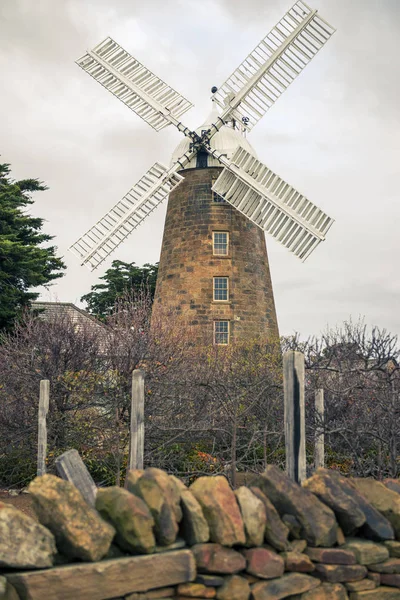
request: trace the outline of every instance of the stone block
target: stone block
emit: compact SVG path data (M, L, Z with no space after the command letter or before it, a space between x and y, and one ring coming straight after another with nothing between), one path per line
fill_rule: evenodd
M96 498L96 507L102 516L110 522L115 528L117 533L116 540L117 545L123 549L135 554L146 554L154 552L155 548L155 540L153 532L154 520L146 504L138 497L126 490L116 486L106 488L100 488Z
M265 541L279 551L285 551L288 547L288 539L289 529L282 521L275 507L262 491L257 487L253 486L249 488L256 497L263 503L266 514L265 537Z
M129 492L142 499L147 506L154 520L155 528L155 534L158 544L162 546L167 546L175 542L179 528L173 503L171 499L171 489L175 489L174 485L170 482L168 475L157 469L155 471L163 473L167 479L165 481L158 476L154 477L150 469L147 469L134 485L128 476L127 488ZM168 484L168 494L166 490ZM160 486L160 479L162 483Z
M400 574L400 559L396 558L390 558L384 561L374 564L369 564L368 569L373 572L377 572L381 574Z
M400 494L391 490L382 483L371 478L354 478L352 481L358 490L376 510L377 510L389 521L392 526L396 536L396 538L400 539Z
M215 575L199 574L198 574L196 578L196 583L201 583L209 587L220 587L224 582L224 577Z
M396 558L400 558L400 541L389 540L385 542L384 543L385 547L389 550L389 555L392 557Z
M366 565L384 561L389 557L389 551L384 545L359 538L346 538L346 544L340 548L343 549L347 549L354 553L359 564Z
M342 477L336 473L324 468L319 468L311 477L302 483L303 488L308 490L316 495L320 500L334 511L339 524L345 535L351 534L365 523L366 518L357 501L354 497L344 490L341 484Z
M215 598L216 594L216 590L214 588L205 586L204 584L198 583L185 583L179 585L177 591L177 596L183 596L193 598L199 598L206 599Z
M200 477L190 486L190 490L194 495L202 507L203 512L210 529L210 540L228 547L238 544L244 545L246 540L243 522L239 507L237 503L235 495L225 477L219 476L214 477Z
M216 596L218 600L249 600L251 591L250 586L248 582L245 578L238 575L233 575L225 579L224 583L221 587L217 588L217 592Z
M200 573L223 574L235 574L246 569L246 560L244 556L238 552L230 548L223 547L222 545L214 543L205 543L203 544L198 544L192 547L192 551L196 562L197 568Z
M315 567L314 576L319 578L323 581L331 583L340 583L356 581L360 580L366 577L367 573L366 567L359 565L331 565L319 563L316 563Z
M376 582L372 580L367 578L368 579L363 579L359 581L345 583L345 586L348 591L362 591L374 589L378 586Z
M345 587L341 584L322 583L322 585L312 590L301 595L301 600L348 600L347 592Z
M348 549L340 548L321 548L307 547L305 552L310 559L315 562L328 564L351 565L357 564L357 561L354 552Z
M58 550L68 558L77 558L88 561L98 561L107 554L115 534L114 527L102 519L96 510L86 503L82 496L75 486L71 483L49 474L33 479L28 489L33 500L34 508L40 522L52 532L55 537Z
M36 520L10 505L0 502L0 568L40 568L49 567L53 565L55 555L57 551L53 534L45 527L37 522Z
M253 548L242 552L247 561L247 566L246 571L252 575L256 576L263 579L269 579L279 577L283 575L285 566L284 559L279 555L265 548Z
M296 552L299 553L304 553L307 547L307 542L304 540L299 539L301 540L292 540L290 543L290 551Z
M355 592L351 592L349 596L350 600L400 600L400 595L399 591L391 587L382 586L374 590L370 590Z
M281 515L290 514L298 520L301 526L301 538L306 540L311 546L332 546L336 543L337 535L337 524L335 516L332 510L324 504L313 494L292 481L281 471L273 465L269 465L263 474L257 478L256 484L267 496Z
M286 552L281 554L282 558L284 559L285 565L285 571L293 572L308 573L314 571L315 567L308 556L304 553L290 552Z
M384 585L400 588L400 574L392 574L382 573L380 578L381 580L381 584Z
M210 538L210 532L208 524L205 518L200 504L191 491L187 489L181 491L181 504L183 516L181 523L181 531L182 535L189 545L208 542Z
M7 578L23 599L36 600L50 599L49 590L51 590L51 600L102 600L127 596L134 593L145 592L149 589L149 584L153 589L173 586L186 582L193 581L196 575L196 568L193 555L188 549L157 555L149 555L108 560L90 564L78 563L41 571L28 571L19 573L7 574Z
M261 582L257 583L252 586L252 598L255 600L278 600L292 596L296 594L301 594L319 586L320 582L316 579L307 575L296 573L288 573L279 578L269 581Z
M386 478L388 479L383 480L383 484L389 489L400 494L400 479Z
M263 502L248 488L244 486L241 486L234 492L239 505L244 525L247 547L261 546L263 542L266 524L266 513Z

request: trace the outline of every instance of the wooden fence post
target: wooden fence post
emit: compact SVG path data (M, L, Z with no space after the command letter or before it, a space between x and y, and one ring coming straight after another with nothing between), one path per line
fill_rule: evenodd
M296 482L301 483L306 477L305 427L305 404L304 397L305 377L304 356L301 352L293 351L288 351L283 357L284 389L284 410L285 432L286 462L286 471L288 476Z
M134 370L132 374L132 387L131 410L130 433L130 446L129 469L143 469L144 447L144 373L140 370Z
M49 408L49 388L50 390L49 380L41 380L40 383L39 409L38 414L38 443L37 466L37 476L43 476L46 472L47 439L47 426L46 419Z
M315 393L315 412L316 426L315 431L314 454L314 461L315 469L320 467L324 467L324 389L318 389Z
M97 492L97 487L88 470L82 460L77 450L72 449L65 452L55 460L55 464L57 471L62 478L72 483L79 491L87 503L94 506Z

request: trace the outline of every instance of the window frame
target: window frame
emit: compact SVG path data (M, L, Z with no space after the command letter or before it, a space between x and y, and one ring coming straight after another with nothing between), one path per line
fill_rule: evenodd
M212 193L212 199L213 203L220 204L228 204L226 200L221 196L211 189L211 191ZM214 176L213 176L212 180L211 187L214 185L217 180L219 176L218 174L218 177ZM222 155L225 156L227 155Z
M228 257L230 253L230 236L228 231L221 231L217 230L219 231L213 231L212 234L212 240L213 256L222 257ZM216 251L215 243L216 245L215 238L216 234L225 234L226 236L226 253L222 254L217 252Z
M219 303L224 303L229 302L229 277L227 276L214 276L213 279L213 301ZM218 279L225 279L227 283L226 286L226 299L216 299L215 294L218 288L216 288L216 280ZM218 289L222 289L224 288L220 288Z
M224 346L228 346L230 342L230 320L226 319L218 319L213 321L213 341L214 345ZM217 332L216 328L217 324L221 324L219 323L226 323L227 325L227 330L226 332L222 331ZM226 335L226 342L217 341L217 335L224 336Z

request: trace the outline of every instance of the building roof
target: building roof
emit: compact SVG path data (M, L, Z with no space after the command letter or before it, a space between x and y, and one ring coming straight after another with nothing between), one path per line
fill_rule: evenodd
M50 302L36 301L31 303L31 307L32 309L41 311L40 315L44 320L62 316L70 318L72 322L76 324L78 328L89 324L95 327L105 327L97 319L84 310L69 302Z
M257 156L253 148L246 138L237 130L225 124L210 140L210 144L212 148L217 150L231 159L233 154L239 145L256 157ZM188 152L191 141L187 136L177 146L172 155L171 164L175 162L186 152ZM212 123L215 123L219 115L216 105L213 102L213 108L204 123L195 130L201 137L201 131L209 128ZM209 154L207 163L208 167L222 167L221 163ZM187 169L196 168L196 156L184 167Z

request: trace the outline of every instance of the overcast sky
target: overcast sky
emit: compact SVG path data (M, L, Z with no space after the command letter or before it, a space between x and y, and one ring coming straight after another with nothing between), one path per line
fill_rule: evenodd
M0 0L0 68L1 78L0 111L0 159L11 164L14 178L36 177L46 182L50 190L37 195L31 212L46 219L45 230L52 235L68 267L65 277L43 294L41 299L78 302L115 258L140 264L159 260L166 205L162 205L97 271L91 273L66 249L125 194L156 160L168 165L170 156L182 135L171 126L158 134L78 67L74 61L108 35L196 105L183 119L191 127L199 126L210 109L210 88L223 82L292 4L291 0L9 0ZM352 316L400 334L400 278L398 274L400 209L399 196L400 128L400 0L309 0L338 31L248 136L260 159L336 220L326 239L304 264L271 238L267 239L280 333L318 334L328 324L332 326Z

